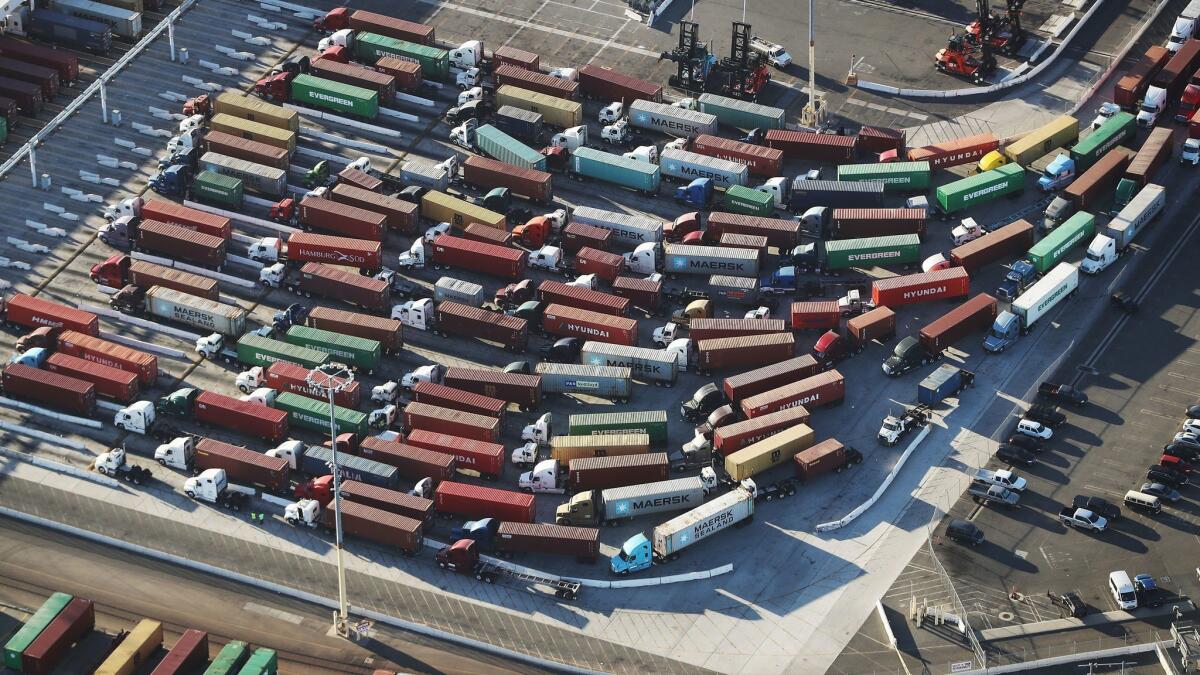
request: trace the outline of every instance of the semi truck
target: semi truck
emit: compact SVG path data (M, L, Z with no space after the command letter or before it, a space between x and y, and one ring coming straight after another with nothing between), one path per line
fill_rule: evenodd
M1074 214L1059 227L1036 243L1026 254L1026 259L1031 262L1038 273L1044 274L1061 261L1071 249L1088 237L1095 235L1095 216L1090 213L1081 211Z
M629 519L670 511L689 510L701 504L715 483L715 475L707 480L701 477L690 477L602 490L590 490L573 495L567 503L559 505L556 509L555 522L560 525L590 526L617 525Z
M1148 184L1115 216L1108 222L1089 244L1085 258L1081 263L1080 270L1089 275L1098 274L1115 262L1145 226L1162 212L1166 204L1165 190L1161 185Z
M247 311L236 305L225 304L161 286L143 287L129 285L110 296L109 303L111 307L123 313L153 317L182 324L208 332L234 337L242 335L246 329Z
M1011 304L1010 309L999 314L983 344L988 352L999 353L1017 341L1020 336L1029 332L1035 324L1062 300L1072 296L1078 288L1079 274L1078 267L1064 262L1057 265L1023 293Z
M1052 230L1080 210L1093 209L1113 194L1114 188L1131 161L1133 153L1125 148L1115 146L1054 198L1045 210L1042 225L1043 232Z
M278 263L262 268L259 279L264 285L275 288L286 287L289 291L308 297L315 296L336 299L373 311L386 311L390 306L390 285L385 281L363 276L339 267L312 262L308 262L298 269L290 269L283 263Z
M529 330L527 320L452 301L441 302L436 305L428 297L393 306L391 316L406 326L444 336L457 335L498 343L505 348L518 353L527 348Z

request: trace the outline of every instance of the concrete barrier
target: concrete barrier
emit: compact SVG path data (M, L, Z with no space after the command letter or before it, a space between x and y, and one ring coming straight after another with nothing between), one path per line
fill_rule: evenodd
M894 467L870 499L857 507L841 519L820 524L816 526L816 532L827 532L846 526L860 516L878 501L903 468L909 457L932 430L932 424L926 424L905 450Z
M66 414L9 398L0 396L0 405L23 410L55 419L69 424L73 424L97 429L102 428L102 423L96 420Z
M2 456L32 464L58 473L71 476L109 487L119 487L120 483L114 479L74 467L6 448L0 447L0 456ZM0 467L0 473L8 471Z
M1061 656L966 671L965 675L998 675L1037 669L1046 669L1073 664L1102 661L1118 657L1140 654L1157 650L1160 646L1166 649L1174 644L1170 641L1161 641L1120 647L1109 649L1069 654Z
M13 433L24 435L44 441L51 444L76 450L84 450L86 447L83 443L26 427L21 425L0 421L0 429Z

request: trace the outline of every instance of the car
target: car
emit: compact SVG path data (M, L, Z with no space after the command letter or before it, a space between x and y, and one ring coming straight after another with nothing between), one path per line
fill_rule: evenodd
M1187 432L1179 432L1174 437L1172 441L1173 444L1181 444L1193 448L1200 449L1200 436Z
M1185 413L1188 418L1200 418L1200 403L1193 405L1188 407Z
M1051 428L1056 428L1062 426L1067 420L1066 415L1058 411L1054 405L1050 404L1034 404L1026 412L1024 416L1027 419L1031 419L1042 423Z
M1168 502L1177 502L1182 498L1180 492L1165 484L1157 482L1146 482L1141 485L1140 492L1157 497Z
M1164 589L1158 586L1153 576L1146 574L1138 574L1133 579L1135 590L1138 597L1138 602L1139 606L1147 606L1153 608L1159 607L1169 599L1170 594Z
M1036 463L1036 457L1031 451L1013 445L1001 444L997 450L996 455L999 459L1012 464L1032 465Z
M1171 443L1163 447L1163 454L1180 458L1189 462L1193 462L1200 459L1200 449L1183 443Z
M1047 595L1053 604L1061 608L1070 616L1074 618L1081 618L1087 615L1090 611L1088 607L1082 600L1076 592L1068 592L1061 595L1056 595L1048 590Z
M783 499L787 497L792 496L796 493L795 483L790 479L786 479L776 483L772 483L763 488L759 489L755 496L756 501L773 501Z
M1187 418L1181 426L1182 431L1198 435L1200 435L1200 419L1194 418Z
M1177 470L1185 474L1193 473L1197 467L1187 460L1174 455L1164 453L1160 458L1160 465L1166 466Z
M1044 448L1042 441L1037 438L1023 434L1011 434L1007 441L1008 444L1017 446L1032 452L1041 452Z
M1120 106L1115 103L1110 101L1105 101L1097 110L1097 116L1091 121L1091 130L1097 129L1117 113L1121 111Z
M1072 507L1079 509L1086 509L1111 521L1119 519L1121 514L1120 508L1114 504L1102 498L1083 495L1076 495L1073 500Z
M810 169L799 177L803 180L810 181L821 180L821 172L819 168L815 169Z
M1054 402L1077 406L1087 405L1089 399L1087 394L1072 386L1046 381L1039 384L1038 394L1044 398Z
M1160 465L1153 465L1147 471L1146 478L1154 482L1163 483L1174 488L1179 488L1187 483L1187 475L1172 468Z
M1049 427L1039 421L1025 418L1022 418L1018 423L1016 429L1017 433L1026 435L1043 440L1048 440L1052 438L1053 433Z
M958 519L954 519L947 525L946 536L951 540L973 546L977 546L984 541L984 533L978 526L966 520Z

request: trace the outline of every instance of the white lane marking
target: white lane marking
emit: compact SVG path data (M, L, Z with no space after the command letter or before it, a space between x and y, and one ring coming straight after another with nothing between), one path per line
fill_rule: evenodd
M1169 371L1167 376L1173 377L1178 379L1182 379L1196 382L1200 382L1200 378L1179 373L1173 371Z
M630 21L627 18L624 23L614 32L607 42L602 45L588 61L589 65L607 48L611 45L619 33L628 25Z
M528 18L531 26L532 22L543 9L549 4L549 0L543 0L539 6ZM503 42L502 46L507 46L520 34L524 27L523 26L512 32L508 39Z
M1177 419L1177 417L1169 415L1165 415L1160 413L1142 408L1139 413L1143 414L1150 415L1164 419L1173 421Z
M1163 385L1162 389L1179 393L1185 394L1192 397L1196 398L1200 398L1200 392L1195 392L1187 390L1169 386Z
M247 602L242 608L246 611L251 612L267 616L297 625L302 623L303 617L285 611L251 602Z

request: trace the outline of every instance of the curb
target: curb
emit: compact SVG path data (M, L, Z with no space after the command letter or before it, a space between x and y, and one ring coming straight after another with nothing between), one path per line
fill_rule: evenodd
M931 433L933 423L927 423L909 445L888 475L870 498L839 520L818 524L815 529L816 532L826 532L842 528L852 522L864 513L879 500L902 470L910 456L927 436Z

